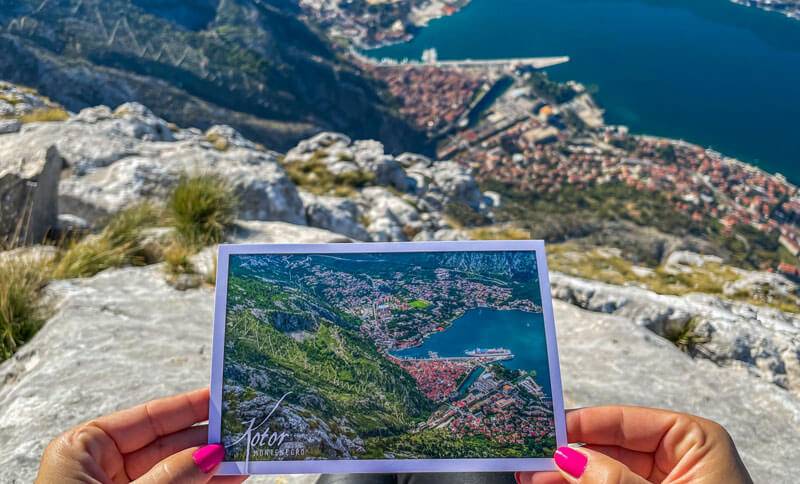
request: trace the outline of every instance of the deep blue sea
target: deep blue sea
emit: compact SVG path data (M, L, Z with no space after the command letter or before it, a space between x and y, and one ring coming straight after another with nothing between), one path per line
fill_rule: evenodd
M453 322L451 326L444 331L433 334L427 338L421 346L393 352L394 355L401 357L427 357L429 351L437 352L441 357L464 357L467 350L494 348L500 347L508 349L514 354L514 358L501 363L509 369L536 370L536 381L540 384L547 395L552 396L550 382L543 314L512 310L497 310L485 308L471 309Z
M436 47L440 59L491 58L569 55L572 62L547 70L556 80L575 80L600 88L596 97L607 111L607 123L628 125L636 132L682 139L710 147L773 172L780 172L796 183L800 183L800 22L777 14L733 4L727 0L475 0L458 14L434 21L410 42L390 46L368 52L372 57L419 58L425 48Z

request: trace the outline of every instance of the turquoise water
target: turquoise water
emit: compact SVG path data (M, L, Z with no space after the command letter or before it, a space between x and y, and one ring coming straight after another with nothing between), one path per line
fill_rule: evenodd
M457 15L434 21L411 42L369 51L371 57L419 58L424 48L437 47L440 59L487 58L569 55L572 62L547 70L557 80L573 79L599 87L598 99L606 110L608 123L629 125L635 132L678 138L710 147L773 172L780 172L798 184L800 177L800 22L772 13L736 5L726 0L475 0Z
M509 369L536 370L536 381L540 384L547 395L552 396L550 384L544 322L542 314L513 310L499 310L480 308L470 310L454 321L452 325L444 331L435 333L427 338L421 346L394 352L393 354L400 357L428 357L428 351L436 352L442 357L463 357L465 351L477 348L493 348L500 347L508 349L514 354L514 358L500 363Z

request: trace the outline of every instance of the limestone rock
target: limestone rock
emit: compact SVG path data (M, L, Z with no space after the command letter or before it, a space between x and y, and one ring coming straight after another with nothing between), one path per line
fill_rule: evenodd
M480 206L482 196L476 181L465 168L455 162L447 161L436 163L433 168L433 179L449 201L461 202L477 210Z
M353 241L341 234L321 229L280 222L246 221L238 220L234 229L228 237L227 241L231 243L242 244L273 243L299 244L304 243L348 243Z
M356 164L365 171L374 175L376 184L387 186L392 186L402 191L406 190L406 177L405 172L400 164L391 156L384 153L384 147L380 142L372 140L358 140L353 145L353 154Z
M14 133L19 131L22 125L19 120L13 119L0 119L0 134L5 134Z
M183 173L193 174L218 173L228 179L234 187L240 202L240 218L259 220L280 220L300 224L305 224L305 213L297 191L277 161L276 154L260 150L231 128L223 126L212 127L205 135L195 130L179 130L174 133L166 121L155 116L145 107L136 103L127 103L113 111L103 106L85 109L68 121L27 125L18 133L0 136L0 153L33 150L54 143L72 170L60 181L61 211L93 222L130 204L145 198L163 198ZM212 135L224 141L224 150L210 143L207 137Z
M417 209L405 200L382 187L372 187L362 190L359 201L364 205L366 218L370 221L367 230L375 241L408 241L417 232L422 229L420 224L421 218Z
M794 466L783 462L796 462L800 455L800 450L790 445L800 433L800 398L755 376L743 368L721 367L705 359L693 359L677 350L672 344L626 318L582 310L558 300L554 304L566 404L568 408L609 404L627 404L666 408L687 412L714 420L724 425L733 438L742 457L755 482L786 483L795 482Z
M8 102L4 100L0 100L0 117L10 116L11 115L15 113L15 110L13 105Z
M551 278L552 293L554 297L592 311L623 316L660 335L665 335L690 323L694 324L694 333L709 340L702 344L698 356L726 366L741 366L800 397L800 318L774 309L727 301L709 295L691 294L681 297L656 294L643 288L618 286L552 273Z
M351 200L344 198L325 196L318 196L303 192L301 197L305 206L307 221L310 226L335 231L356 240L366 241L370 239L370 235L360 222L360 211L356 203Z
M226 148L235 147L249 149L257 149L256 144L246 139L236 130L233 127L225 125L215 125L207 130L205 134L206 139L213 143L223 142L222 144L217 146Z
M723 261L720 257L709 255L703 255L688 251L678 250L669 254L664 264L664 271L675 274L683 272L691 271L693 267L702 267L708 263L720 263Z
M13 244L38 243L43 241L50 230L56 228L58 221L58 182L63 163L63 159L55 147L44 143L36 147L27 145L0 144L0 242L7 241ZM15 136L7 135L0 137L0 141Z

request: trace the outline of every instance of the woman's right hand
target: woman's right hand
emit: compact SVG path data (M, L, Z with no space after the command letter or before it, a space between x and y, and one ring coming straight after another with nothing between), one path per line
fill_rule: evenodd
M567 482L573 484L643 484L653 482L688 482L704 484L752 484L752 480L738 454L732 439L723 427L713 421L690 415L655 409L619 406L577 409L567 414L568 441L584 443L584 447L576 448L562 447L557 450L555 460L560 472L517 472L517 481L522 484L554 484Z

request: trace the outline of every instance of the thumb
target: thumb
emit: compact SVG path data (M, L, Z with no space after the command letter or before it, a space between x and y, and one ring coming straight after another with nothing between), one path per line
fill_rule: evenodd
M585 448L575 449L568 447L560 447L555 454L555 462L561 474L569 483L580 484L648 484L646 480L632 471L624 464L611 458L604 454Z
M145 474L135 481L136 484L176 483L185 484L205 484L212 479L218 466L224 458L224 447L219 444L211 444L201 447L193 447L174 454L158 463Z

